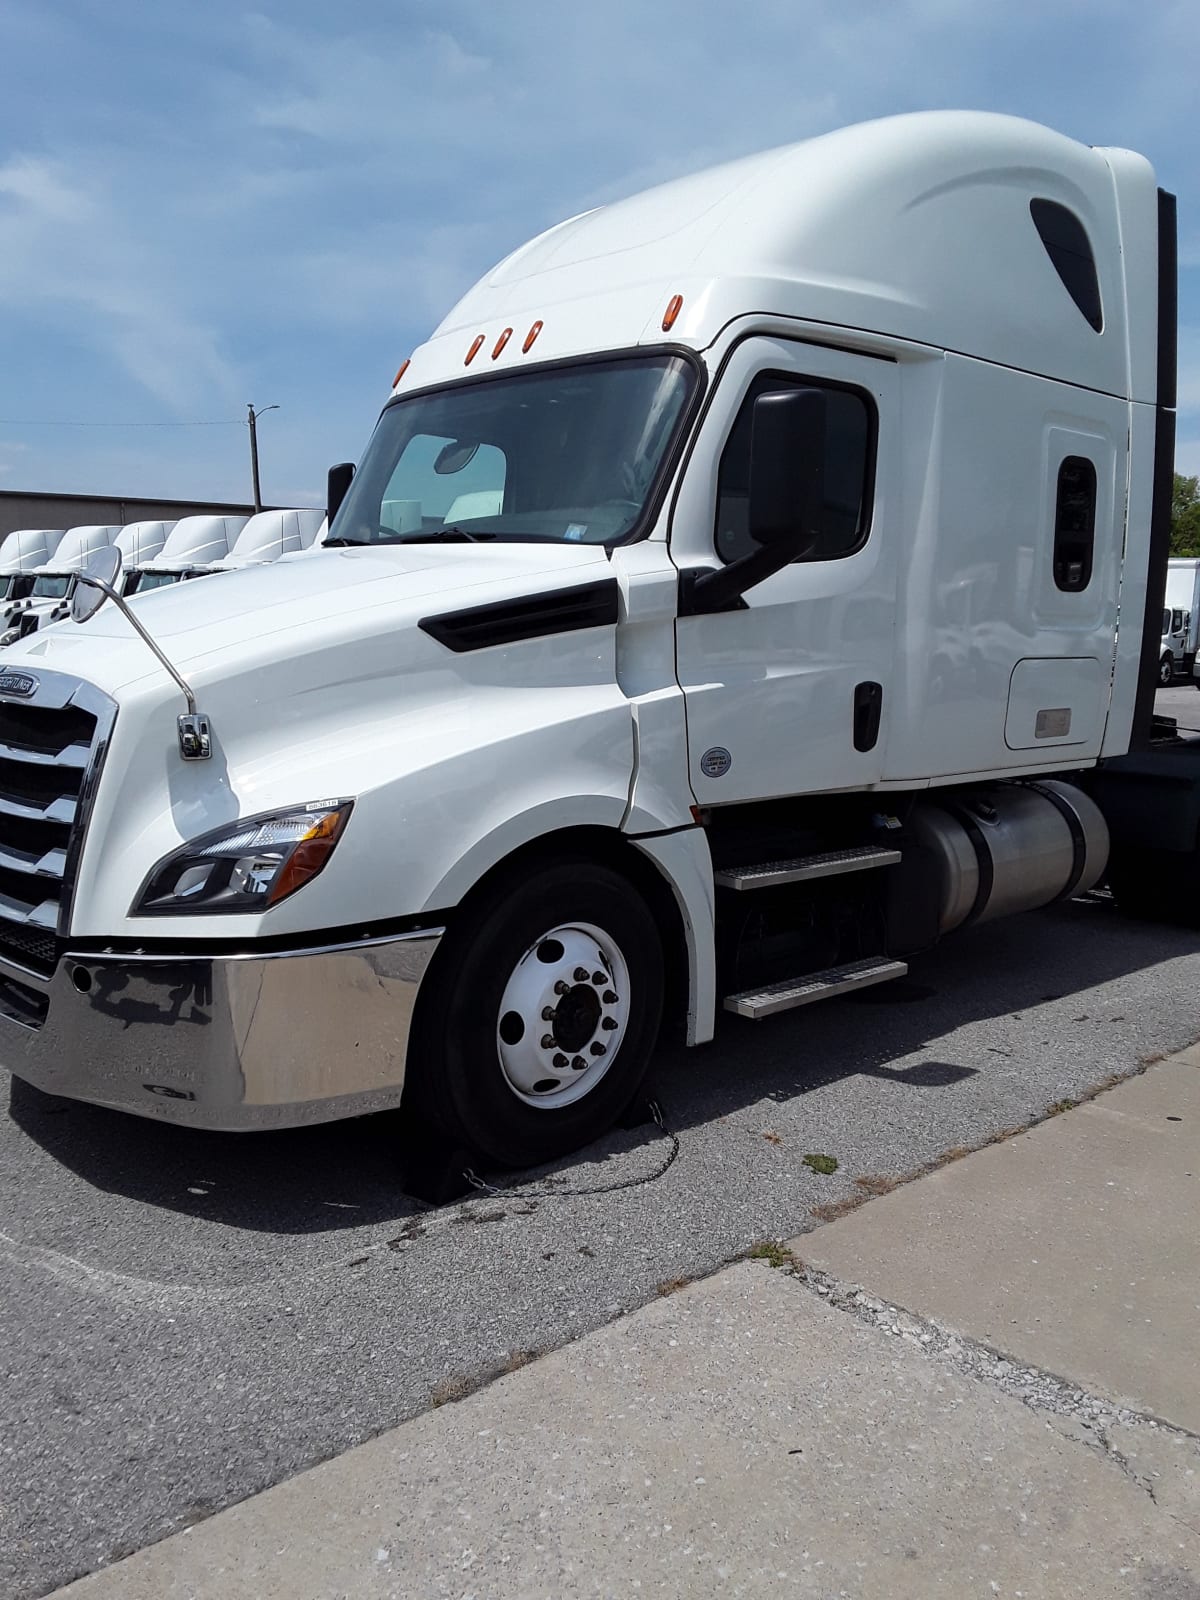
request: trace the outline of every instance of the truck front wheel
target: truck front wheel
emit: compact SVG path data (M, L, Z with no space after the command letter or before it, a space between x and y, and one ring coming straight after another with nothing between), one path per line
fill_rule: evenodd
M413 1096L449 1139L503 1166L530 1166L556 1158L595 1139L617 1119L638 1090L656 1041L662 1006L663 958L658 928L644 902L618 872L583 860L559 863L500 880L466 911L466 920L447 936L425 989L409 1069Z
M1174 660L1170 652L1165 652L1162 656L1160 663L1159 676L1159 686L1169 686L1173 683L1174 671Z

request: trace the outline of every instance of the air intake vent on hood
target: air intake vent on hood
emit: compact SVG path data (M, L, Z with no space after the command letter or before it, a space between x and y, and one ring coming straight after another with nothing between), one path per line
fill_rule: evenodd
M455 652L466 652L581 629L615 624L618 613L618 587L615 578L515 599L492 603L420 620L421 629Z

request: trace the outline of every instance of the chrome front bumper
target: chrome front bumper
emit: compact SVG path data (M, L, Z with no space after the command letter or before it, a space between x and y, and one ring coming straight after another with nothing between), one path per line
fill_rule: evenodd
M0 959L0 1065L46 1092L188 1126L233 1131L294 1126L396 1107L400 1100L416 995L443 930L437 929L385 939L284 954L161 958L115 955L66 954L49 980Z

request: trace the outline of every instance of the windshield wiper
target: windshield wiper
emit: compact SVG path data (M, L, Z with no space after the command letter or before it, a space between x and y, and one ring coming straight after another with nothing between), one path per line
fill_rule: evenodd
M399 543L439 542L443 540L474 542L482 542L496 537L495 533L481 532L472 532L460 526L450 525L434 530L424 531L420 533L400 536Z
M324 548L332 547L363 546L376 541L372 541L348 537L338 537L324 540Z

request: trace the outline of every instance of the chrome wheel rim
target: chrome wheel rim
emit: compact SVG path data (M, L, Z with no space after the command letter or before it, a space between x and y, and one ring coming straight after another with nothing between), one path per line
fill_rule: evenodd
M497 1054L505 1082L512 1093L525 1104L541 1109L557 1109L575 1103L593 1091L612 1065L628 1029L630 990L628 965L616 941L594 924L573 923L556 926L543 934L521 955L504 988L496 1024Z

